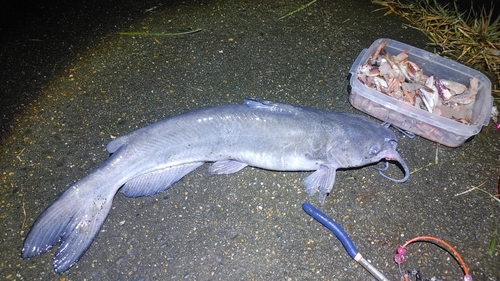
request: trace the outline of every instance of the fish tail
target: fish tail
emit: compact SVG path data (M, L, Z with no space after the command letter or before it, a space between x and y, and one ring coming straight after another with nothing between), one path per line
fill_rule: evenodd
M67 270L77 262L84 254L90 246L105 220L110 210L113 197L119 187L115 189L101 187L89 194L91 184L88 179L89 176L76 183L72 186L57 199L38 217L24 241L22 252L22 259L30 258L44 253L49 250L56 244L61 242L54 256L53 263L54 269L57 273L61 273Z

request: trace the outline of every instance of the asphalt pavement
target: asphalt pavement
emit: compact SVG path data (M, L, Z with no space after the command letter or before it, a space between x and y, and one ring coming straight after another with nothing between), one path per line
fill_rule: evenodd
M248 167L235 174L222 176L210 175L205 164L166 191L151 197L127 198L118 191L109 215L94 243L78 263L62 275L55 274L51 264L54 251L26 260L21 259L22 243L36 217L71 184L101 165L108 155L104 147L111 139L170 116L202 107L241 102L246 96L303 106L362 114L349 104L349 69L360 52L378 38L391 38L428 51L426 36L397 16L387 15L369 1L318 1L289 17L279 18L307 3L299 1L190 1L90 1L74 3L59 1L20 2L2 11L14 16L1 25L0 82L1 105L0 142L1 207L0 279L12 280L376 280L350 257L336 237L302 210L302 202L310 202L341 225L351 237L360 253L391 280L400 280L399 268L393 261L396 248L415 236L430 235L447 241L461 254L475 280L500 280L500 247L490 246L500 215L500 203L473 186L496 195L500 173L500 131L491 126L455 149L419 137L411 139L397 132L399 139L398 150L413 172L408 181L402 184L386 180L370 167L338 171L334 188L322 207L317 196L308 197L302 181L310 172L277 172ZM433 243L416 243L409 246L403 270L420 269L425 278L435 277L439 280L460 280L463 273L455 258Z

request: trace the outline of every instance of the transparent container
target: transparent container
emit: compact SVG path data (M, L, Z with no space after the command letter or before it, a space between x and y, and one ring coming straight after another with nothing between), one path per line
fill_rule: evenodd
M381 38L375 41L368 49L364 49L357 57L350 70L351 75L350 82L351 87L350 102L356 108L379 119L428 139L450 147L457 147L463 144L468 138L479 133L482 127L488 125L491 114L493 101L491 94L491 82L485 75L478 71L453 61L415 47L390 39ZM409 50L408 60L414 62L423 70L425 74L461 83L468 87L471 78L476 77L479 81L479 86L475 101L472 107L472 116L470 124L464 124L446 117L440 116L398 100L369 87L358 80L357 73L359 66L367 63L369 58L373 55L378 47L385 41L389 41L384 49L389 53L394 56L405 50Z

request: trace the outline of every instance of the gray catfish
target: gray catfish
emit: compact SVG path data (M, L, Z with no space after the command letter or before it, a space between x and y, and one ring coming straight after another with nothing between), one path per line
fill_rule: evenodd
M407 165L396 151L397 141L395 134L387 128L361 116L344 113L333 113L310 108L304 108L268 101L253 99L245 99L244 104L219 106L196 110L168 118L115 139L106 146L111 156L105 163L87 176L72 185L63 193L38 217L24 241L21 257L28 258L44 253L60 242L53 261L54 270L58 273L66 271L82 257L99 231L111 208L113 197L120 188L127 197L134 197L152 195L165 190L180 179L206 162L214 162L209 168L210 174L232 174L248 166L279 171L314 171L304 182L307 192L312 196L318 189L321 204L333 187L337 169L363 166L383 160L393 160L399 162L404 171L404 178L399 180L389 178L382 172L388 168L377 168L382 175L397 182L405 182L410 174Z

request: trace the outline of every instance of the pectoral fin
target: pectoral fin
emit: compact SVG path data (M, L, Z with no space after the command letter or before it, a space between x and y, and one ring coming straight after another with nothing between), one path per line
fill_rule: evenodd
M221 160L223 161L218 161L214 163L210 166L208 170L210 174L230 174L235 173L249 165L247 164L239 161L233 160Z
M129 181L123 186L122 191L123 194L128 197L136 197L152 195L163 191L169 188L173 184L178 181L183 177L203 164L203 162L197 162L175 166L170 167L141 175Z
M325 166L323 165L316 171L307 177L304 182L307 191L310 196L314 195L319 189L319 200L322 205L326 197L333 187L335 180L336 169L332 167Z

